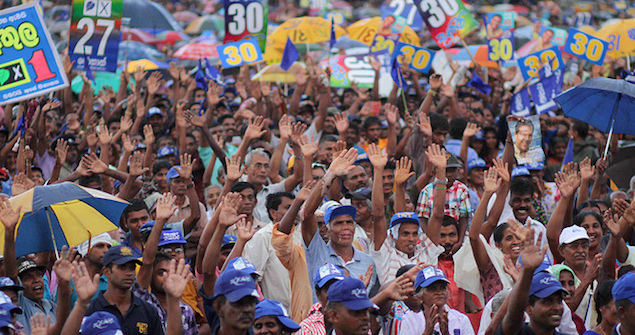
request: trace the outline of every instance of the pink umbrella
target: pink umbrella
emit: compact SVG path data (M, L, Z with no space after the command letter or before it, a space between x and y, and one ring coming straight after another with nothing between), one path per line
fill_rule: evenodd
M194 21L200 17L198 14L190 11L180 11L182 12L177 12L173 15L176 20L180 22L186 23L190 23Z
M146 44L153 44L159 41L151 34L142 30L133 28L126 30L122 31L122 41L126 41L130 40L131 41L140 42Z
M173 55L173 57L181 59L192 59L196 60L202 58L218 58L218 53L216 49L217 45L205 43L192 43L184 46L177 50Z
M155 43L160 44L174 44L179 41L189 41L190 37L186 34L174 31L164 31L156 35L156 39L159 40Z

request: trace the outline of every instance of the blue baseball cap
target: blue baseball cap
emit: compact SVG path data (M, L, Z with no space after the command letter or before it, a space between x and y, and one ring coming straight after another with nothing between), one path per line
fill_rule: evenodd
M356 215L356 207L349 205L339 205L332 204L334 205L329 206L325 209L324 220L325 224L328 225L330 221L340 216L345 215L350 215L354 219Z
M226 233L223 237L221 250L222 249L226 249L225 248L231 245L234 246L237 241L237 237L233 235L227 234Z
M365 153L361 153L363 154L359 154L354 163L355 164L359 164L363 162L370 162L370 160L367 154Z
M149 118L155 115L161 115L162 117L162 113L161 110L157 107L152 107L148 109L146 116L146 118Z
M122 265L130 262L134 262L139 265L143 264L140 260L135 257L133 252L131 248L127 246L121 245L111 247L104 255L103 260L103 266L106 267L111 264Z
M147 146L145 144L141 143L137 143L134 147L133 152L138 150L147 149Z
M158 150L157 153L157 158L162 158L171 155L177 155L177 150L175 147L171 146L164 146Z
M241 270L232 269L228 268L220 274L215 284L214 291L214 299L221 295L225 296L230 302L236 302L245 297L251 296L257 298L259 297L255 282L249 273Z
M260 275L257 271L257 269L253 264L242 257L237 257L232 259L227 263L226 270L231 269L240 270L247 273L251 275L253 274Z
M116 316L108 312L102 311L98 311L86 317L85 316L82 322L80 334L85 335L122 335L123 333L119 322Z
M537 273L543 271L548 271L552 264L551 260L548 254L545 254L545 255L542 262L534 272L535 273ZM517 262L518 264L523 265L522 260L522 255L519 255Z
M554 276L550 273L545 271L541 271L534 274L529 291L529 296L533 295L539 298L546 298L558 292L569 293L562 286L559 280Z
M414 223L418 225L416 226L420 226L420 223L419 218L416 213L412 212L398 212L400 213L395 213L392 217L390 223L390 228L392 228L403 223Z
M327 263L319 268L317 270L313 280L314 284L320 288L321 288L331 280L343 280L345 277L345 275L341 269L331 263Z
M415 286L415 290L419 288L425 288L438 281L443 281L449 284L450 282L443 271L433 266L427 266L419 271L416 277L414 285Z
M481 158L477 158L470 160L467 165L468 169L468 172L475 168L479 167L480 168L486 168L488 167L485 161Z
M187 242L183 237L181 231L177 230L162 230L160 240L158 246L160 247L165 245L174 244L186 244Z
M0 291L0 308L2 308L8 310L12 313L21 314L23 314L23 310L19 307L13 304L13 303L11 299L8 295L3 292Z
M512 173L511 177L513 178L519 176L529 176L531 175L529 171L526 167L514 167L512 171Z
M542 161L538 161L540 162L536 162L524 165L524 167L528 170L540 170L544 169L544 162Z
M15 328L12 323L12 318L11 309L6 306L4 306L0 305L0 328L8 327L15 330Z
M139 229L139 233L142 234L150 233L152 230L155 223L155 220L150 220L142 225Z
M290 333L297 332L300 328L300 326L290 318L288 313L282 304L276 301L268 299L264 299L256 305L255 316L255 320L267 316L275 316L280 322Z
M0 290L8 289L17 290L22 290L25 289L21 286L16 284L11 278L7 277L0 277Z
M483 130L479 130L474 136L473 139L476 140L486 140L486 138L485 134Z
M351 277L347 277L342 280L336 282L331 285L328 290L328 302L340 302L349 309L355 311L372 308L375 306L368 297L365 285L361 280Z
M625 299L629 299L633 303L635 303L635 273L629 272L617 280L614 285L612 289L613 300L617 302L617 301Z
M179 173L177 169L176 170L177 166L179 168L181 167L177 165L172 167L171 167L169 171L167 172L166 177L168 182L170 182L171 179L179 177Z

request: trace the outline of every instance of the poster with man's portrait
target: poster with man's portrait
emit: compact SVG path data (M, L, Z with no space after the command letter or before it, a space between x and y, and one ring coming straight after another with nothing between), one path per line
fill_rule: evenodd
M514 29L515 25L515 12L491 12L483 15L485 20L487 35L487 39L496 39L502 37L506 33Z
M530 164L544 161L545 157L541 144L540 120L538 115L531 115L533 116L526 117L524 121L513 121L509 123L509 128L514 146L514 154L518 165Z

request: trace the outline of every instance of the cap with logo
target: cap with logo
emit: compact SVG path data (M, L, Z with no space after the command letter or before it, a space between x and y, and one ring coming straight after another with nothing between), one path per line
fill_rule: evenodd
M15 330L15 328L12 323L12 319L11 308L6 308L9 306L4 306L0 305L0 328L4 328L7 327L11 329Z
M152 107L148 109L146 116L146 118L149 118L155 115L162 115L162 110L157 107Z
M33 269L37 269L43 271L45 271L46 268L43 266L39 266L36 262L29 258L25 257L21 257L18 261L18 275L24 274L23 273Z
M416 277L414 285L415 286L415 290L419 288L425 288L438 281L442 281L449 284L451 282L447 278L444 272L440 269L436 268L433 266L427 266L419 271Z
M540 170L544 169L544 163L543 161L539 161L537 162L536 162L524 165L525 168L529 170Z
M354 206L346 205L334 204L327 207L324 211L324 221L327 226L330 221L340 216L345 215L350 215L354 219L356 215L356 209Z
M529 171L526 167L514 167L512 171L512 173L511 177L513 178L519 176L529 176L531 175Z
M146 148L148 147L144 144L142 143L138 143L134 146L133 151L134 152L138 150L148 149Z
M361 280L351 277L347 277L332 284L327 291L328 295L328 302L339 302L351 310L361 310L371 308L375 306L368 297L365 285Z
M160 247L165 245L174 244L186 244L187 242L183 237L181 231L177 230L162 230L160 240L158 246Z
M108 312L102 311L98 311L83 318L80 333L83 335L123 335L120 324L116 316Z
M318 269L313 279L314 284L321 289L325 285L332 280L343 280L345 277L345 275L341 269L331 263L327 263L319 268Z
M143 264L140 260L135 257L133 252L131 248L127 246L122 245L118 245L110 248L105 254L103 258L103 266L106 267L111 264L122 265L130 262L134 262L139 265Z
M251 275L253 274L260 275L257 270L257 269L253 264L242 257L237 257L230 260L227 264L226 269L231 269L240 270L245 272Z
M349 199L364 200L371 200L372 190L368 188L360 188L360 189L353 191L355 192L350 192L345 195L345 198Z
M532 279L531 286L530 285L529 296L533 295L539 298L546 298L558 292L569 293L562 286L559 280L550 273L545 271L540 271L542 272L535 273Z
M267 316L275 316L286 329L290 333L297 332L300 328L300 326L290 318L288 313L285 307L280 303L276 301L268 299L264 299L256 305L255 316L255 320Z
M579 226L573 225L562 230L559 237L559 245L568 244L581 239L589 240L590 239L585 229Z
M142 225L139 229L139 233L142 234L151 233L155 223L155 220L150 220Z
M215 283L214 292L214 299L221 295L225 296L230 302L236 302L246 297L251 296L257 298L259 297L255 282L249 273L241 270L231 269L227 269L222 272Z
M180 169L180 166L178 165L174 165L176 166L171 167L167 173L166 176L168 182L170 182L171 179L178 178L180 175L178 170L177 169L177 168Z
M615 283L612 289L613 300L617 302L617 301L621 300L628 299L633 303L635 303L635 273L629 272L618 279Z
M10 289L18 291L18 290L22 290L25 289L21 286L16 284L11 278L7 277L0 277L0 290Z
M417 214L413 212L398 212L400 213L395 213L392 217L390 223L390 228L392 228L403 223L413 223L417 225L418 226L420 226L420 222L419 218Z
M237 237L233 235L227 234L226 233L223 237L221 250L222 249L224 249L234 245L237 241Z
M169 146L162 146L157 152L157 158L163 158L168 156L171 155L177 156L177 150L175 147Z
M11 299L6 293L2 292L0 292L0 308L2 308L8 310L12 313L21 314L23 314L23 310L19 307L13 304L13 303Z
M369 162L370 164L370 160L367 154L365 153L361 153L363 154L359 154L354 163L355 164L359 164L363 162Z
M472 170L474 168L486 168L488 167L485 161L481 158L476 158L471 160L470 160L467 165L468 169L468 172Z
M461 168L462 166L457 156L449 152L447 152L446 155L446 168Z

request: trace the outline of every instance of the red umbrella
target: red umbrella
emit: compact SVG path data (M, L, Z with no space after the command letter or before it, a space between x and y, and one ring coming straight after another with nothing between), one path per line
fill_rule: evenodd
M216 49L217 45L205 43L192 43L184 46L177 50L173 55L173 57L181 59L192 59L197 60L201 58L218 58L218 53Z
M155 43L160 44L172 44L172 45L179 41L189 41L190 37L186 34L174 31L164 31L162 32L157 34L156 36L157 42Z
M153 44L159 41L151 34L142 30L133 28L126 30L122 31L122 41L126 41L130 40L131 41L140 42L146 44Z

